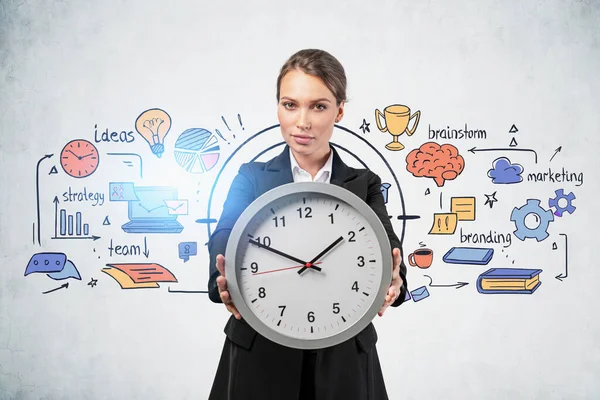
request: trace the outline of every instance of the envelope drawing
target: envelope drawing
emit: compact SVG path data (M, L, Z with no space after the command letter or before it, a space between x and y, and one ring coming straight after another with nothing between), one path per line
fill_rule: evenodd
M188 215L188 200L164 200L165 203L168 209L168 213L171 215Z
M430 296L426 286L422 286L412 291L411 294L414 302L417 302Z

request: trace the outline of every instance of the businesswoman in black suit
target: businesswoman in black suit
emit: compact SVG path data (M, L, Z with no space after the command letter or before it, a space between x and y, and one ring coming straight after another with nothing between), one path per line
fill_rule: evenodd
M400 243L390 223L381 191L381 180L375 173L365 169L355 169L345 165L335 150L329 143L335 123L342 120L346 98L346 79L344 69L336 58L323 50L307 49L292 55L282 67L277 82L278 117L282 135L287 144L281 154L267 162L255 162L242 165L230 188L220 219L208 243L210 257L209 296L213 302L223 303L232 314L225 328L226 338L209 399L214 400L282 400L305 399L328 400L379 400L388 399L375 345L377 336L372 323L355 337L335 346L318 350L302 350L285 347L270 341L253 330L241 317L227 290L224 256L229 235L238 217L252 201L272 188L288 183L302 181L321 181L342 186L363 199L378 215L387 232L393 252L393 275L388 293L379 313L381 317L388 306L400 306L406 293L406 267L402 261Z

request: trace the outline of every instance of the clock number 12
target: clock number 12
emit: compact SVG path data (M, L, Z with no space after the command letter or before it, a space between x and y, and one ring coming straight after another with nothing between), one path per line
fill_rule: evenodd
M311 207L305 207L304 210L304 214L301 206L300 208L296 209L299 213L299 217L302 218L312 218L311 211L312 213L312 211Z

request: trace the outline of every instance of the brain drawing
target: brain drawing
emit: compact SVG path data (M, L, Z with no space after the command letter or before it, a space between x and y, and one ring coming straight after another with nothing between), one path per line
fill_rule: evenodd
M458 149L450 144L446 144L440 145L434 142L428 142L423 144L417 149L412 150L406 157L407 169L410 172L416 177L428 177L433 178L438 187L442 187L445 181L455 179L464 169L465 162L462 156L458 154Z

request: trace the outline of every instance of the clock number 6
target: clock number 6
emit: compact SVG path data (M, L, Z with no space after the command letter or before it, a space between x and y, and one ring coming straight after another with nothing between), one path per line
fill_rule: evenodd
M307 317L309 322L312 323L315 321L314 313L313 311L309 311Z

